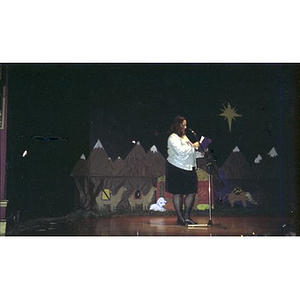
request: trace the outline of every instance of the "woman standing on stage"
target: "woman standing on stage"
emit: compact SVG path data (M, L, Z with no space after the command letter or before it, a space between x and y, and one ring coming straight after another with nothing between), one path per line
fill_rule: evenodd
M197 192L198 184L196 169L196 150L199 146L199 142L192 143L186 135L187 122L184 116L176 116L170 127L167 145L168 149L168 155L166 165L166 191L173 194L173 202L175 210L177 214L177 224L181 225L198 224L191 219L190 216L195 199L195 196Z

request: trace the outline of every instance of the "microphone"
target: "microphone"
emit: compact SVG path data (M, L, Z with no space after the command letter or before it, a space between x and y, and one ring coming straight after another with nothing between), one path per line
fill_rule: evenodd
M192 133L194 140L195 138L195 142L200 140L198 136L191 128L187 128L187 130L191 135Z
M196 134L191 128L187 128L187 130L191 132L192 134L196 135Z

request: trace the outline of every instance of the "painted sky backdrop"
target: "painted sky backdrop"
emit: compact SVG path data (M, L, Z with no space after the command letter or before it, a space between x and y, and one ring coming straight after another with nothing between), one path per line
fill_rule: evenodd
M165 135L173 118L178 114L182 114L188 119L188 126L200 135L204 135L212 138L214 151L222 161L236 145L247 155L249 160L254 160L257 154L265 155L273 146L279 150L292 142L295 131L298 80L297 65L265 64L108 64L46 65L42 64L9 66L10 101L13 114L11 122L19 120L15 133L25 137L31 135L56 135L76 139L78 155L86 151L86 146L79 146L89 140L89 150L99 138L103 143L112 158L126 155L132 140L140 140L146 149L156 143L161 152L165 152ZM232 121L232 128L230 133L227 120L220 115L228 102L241 116ZM91 134L86 137L86 130Z

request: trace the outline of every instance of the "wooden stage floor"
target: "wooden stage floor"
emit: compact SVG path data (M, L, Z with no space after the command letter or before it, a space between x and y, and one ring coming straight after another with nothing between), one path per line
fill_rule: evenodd
M134 215L132 216L117 216L93 218L87 218L64 221L54 220L45 220L39 223L17 230L11 230L7 232L6 236L90 236L294 236L299 234L296 232L297 222L289 217L251 216L212 216L212 226L207 226L209 218L205 216L192 216L192 219L202 226L192 227L182 226L176 225L176 217L168 215L144 215L140 216Z

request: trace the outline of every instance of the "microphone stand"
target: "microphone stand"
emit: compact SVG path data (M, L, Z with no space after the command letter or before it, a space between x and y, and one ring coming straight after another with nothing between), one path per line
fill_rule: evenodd
M212 164L211 160L211 156L205 151L200 143L201 152L204 154L204 159L206 160L206 164L208 176L208 195L209 213L209 219L207 224L189 224L188 227L210 227L213 225L212 218L212 181L211 168Z
M212 196L211 183L212 179L211 172L211 166L209 163L207 166L208 169L209 183L208 191L209 195L209 220L207 224L207 226L211 226L213 225L212 220Z
M208 176L208 194L209 214L209 220L207 224L189 224L188 227L210 227L213 225L212 218L212 182L211 167L212 165L217 175L219 173L217 172L216 171L216 167L214 163L212 162L214 161L210 154L206 151L205 150L201 144L197 135L194 131L190 130L190 131L199 142L201 152L202 152L206 161L206 164Z

